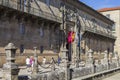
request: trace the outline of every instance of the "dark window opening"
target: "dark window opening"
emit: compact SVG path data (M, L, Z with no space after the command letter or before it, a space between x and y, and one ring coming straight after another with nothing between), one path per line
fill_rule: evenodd
M24 51L24 45L22 43L20 46L20 53L22 54Z
M40 53L42 54L44 50L44 47L42 46L40 46Z

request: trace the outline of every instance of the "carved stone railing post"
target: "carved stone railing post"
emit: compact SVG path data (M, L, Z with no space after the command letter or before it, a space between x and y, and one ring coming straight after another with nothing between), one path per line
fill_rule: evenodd
M115 62L117 67L119 67L119 57L117 52L114 53L114 57L112 61L113 62Z
M94 63L95 68L94 66L95 70L94 68L95 72L99 72L100 70L101 69L97 67L99 67L99 63L98 60L95 60Z
M102 64L103 64L107 65L107 69L109 69L110 65L108 52L106 49L104 52L104 58Z
M34 47L34 63L33 68L34 66L33 70L33 74L37 74L38 72L38 64L37 60L38 62L37 50L36 51L37 47Z
M18 80L18 76L19 70L18 66L15 62L15 56L17 48L15 47L13 43L9 43L5 48L6 56L6 62L3 66L3 70L4 68L3 74L5 74L5 80Z
M52 65L51 63L52 67L51 65L51 71L55 71L55 62L53 56L52 59Z
M86 65L91 67L92 73L94 73L94 69L93 58L93 51L91 49L88 51L88 55L87 58L88 56L86 63Z

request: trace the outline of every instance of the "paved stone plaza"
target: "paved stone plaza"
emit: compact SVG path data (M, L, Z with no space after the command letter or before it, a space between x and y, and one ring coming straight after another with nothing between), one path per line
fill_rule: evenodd
M120 73L117 73L117 74L110 76L108 78L102 79L105 80L120 80Z

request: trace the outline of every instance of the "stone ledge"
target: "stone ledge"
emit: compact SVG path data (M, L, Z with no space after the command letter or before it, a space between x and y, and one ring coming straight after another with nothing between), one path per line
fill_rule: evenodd
M72 79L73 80L84 80L90 78L94 78L96 76L101 75L101 76L105 74L110 74L108 73L113 72L117 70L120 70L120 67L116 68L108 70L107 70L100 72L88 75L85 76Z

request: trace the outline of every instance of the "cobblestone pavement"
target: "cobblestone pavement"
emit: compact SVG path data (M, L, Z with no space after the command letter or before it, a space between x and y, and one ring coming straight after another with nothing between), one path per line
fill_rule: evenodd
M104 79L101 80L120 80L120 73L117 73L117 74L110 76Z

